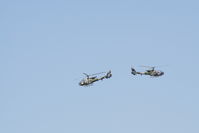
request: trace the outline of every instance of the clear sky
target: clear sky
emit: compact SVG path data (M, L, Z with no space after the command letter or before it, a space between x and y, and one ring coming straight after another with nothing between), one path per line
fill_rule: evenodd
M163 1L157 0L75 0L71 1L63 0L5 0L0 2L0 132L5 133L199 133L199 69L199 9L197 0L167 0ZM85 87L78 86L78 82L84 77L83 72L90 74L112 70L113 77L109 79L94 83L93 86ZM147 76L133 76L130 69L132 65L139 71L145 70L139 65L162 66L156 69L164 70L165 75L159 78L151 78Z

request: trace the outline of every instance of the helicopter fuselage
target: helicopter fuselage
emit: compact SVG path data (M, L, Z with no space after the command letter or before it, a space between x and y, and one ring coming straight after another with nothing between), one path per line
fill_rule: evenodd
M155 70L146 70L148 71L144 72L144 75L154 76L155 77L161 76L165 73L164 72Z
M95 77L90 77L92 78L88 78L81 80L83 81L80 81L79 85L82 86L86 86L91 84L99 80L100 79L98 79Z

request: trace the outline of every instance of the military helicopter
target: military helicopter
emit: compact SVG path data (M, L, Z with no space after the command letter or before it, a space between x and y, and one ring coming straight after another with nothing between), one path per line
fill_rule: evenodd
M138 72L133 68L131 68L131 74L136 75L137 74L144 75L148 75L154 77L158 77L164 75L164 72L163 71L155 70L155 67L146 66L140 66L143 67L151 68L147 70L144 72Z
M111 77L112 77L112 75L111 70L107 72L106 75L101 77L97 78L98 77L93 75L97 75L102 73L106 73L104 72L98 73L90 75L89 75L85 73L82 74L86 75L86 78L82 79L79 83L80 86L85 86L92 85L94 82L105 79L106 78L107 79ZM90 76L94 76L95 77L90 77Z

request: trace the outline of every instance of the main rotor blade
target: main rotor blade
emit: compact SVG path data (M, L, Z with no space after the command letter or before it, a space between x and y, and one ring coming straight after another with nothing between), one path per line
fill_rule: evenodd
M89 75L85 73L82 74L87 75L85 76L89 77Z
M87 77L97 75L104 73L108 73L106 72L102 72L98 73L92 74L89 75L85 73L82 73L87 76Z
M157 66L142 66L144 65L140 66L141 67L151 68L155 68Z
M98 75L104 73L108 73L106 72L99 72L101 73L97 73L89 75L90 76Z

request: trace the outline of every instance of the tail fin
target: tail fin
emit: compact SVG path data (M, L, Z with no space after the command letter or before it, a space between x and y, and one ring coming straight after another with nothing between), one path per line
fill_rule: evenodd
M135 69L133 68L131 68L131 74L136 75L137 73Z
M112 77L111 70L106 74L106 76L104 77L108 78Z

